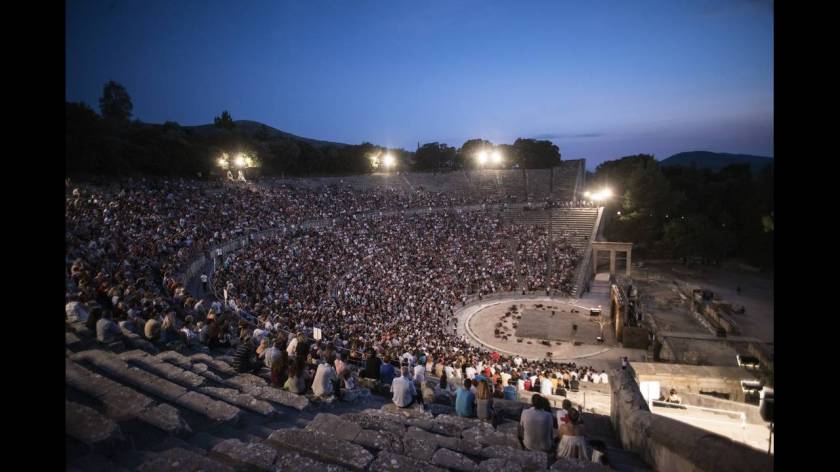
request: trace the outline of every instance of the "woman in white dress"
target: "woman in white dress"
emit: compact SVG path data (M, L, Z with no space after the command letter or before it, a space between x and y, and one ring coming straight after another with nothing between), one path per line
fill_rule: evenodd
M572 407L568 412L569 421L559 425L559 431L561 438L557 448L557 458L562 457L580 460L588 462L591 461L591 451L584 435L584 430L579 411Z

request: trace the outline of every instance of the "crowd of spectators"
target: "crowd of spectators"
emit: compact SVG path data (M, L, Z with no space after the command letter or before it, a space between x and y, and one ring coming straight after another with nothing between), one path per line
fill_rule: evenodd
M548 257L562 270L551 277L548 284L563 291L570 286L575 254L561 242L548 254L546 229L503 223L497 212L461 210L375 215L377 210L456 206L481 202L479 197L418 191L409 194L391 189L356 190L338 186L314 189L169 179L126 179L67 186L65 203L66 225L66 320L86 323L103 344L119 343L123 334L132 333L164 348L235 349L238 368L245 370L266 367L277 385L294 391L317 390L323 393L357 390L351 369L341 368L348 362L362 363L364 352L375 352L378 359L388 358L396 376L402 360L422 358L437 380L444 374L453 381L437 389L461 385L460 373L491 367L490 377L549 369L549 364L523 363L482 351L455 335L452 310L470 295L512 291L519 288L510 241L516 241L527 266L536 265L532 287L544 286ZM216 260L216 274L196 293L190 293L178 274L199 254ZM252 241L244 250L221 257L208 249L259 231L283 228L270 238ZM333 218L335 223L315 229L300 229L303 221ZM312 342L315 327L324 335L320 341Z

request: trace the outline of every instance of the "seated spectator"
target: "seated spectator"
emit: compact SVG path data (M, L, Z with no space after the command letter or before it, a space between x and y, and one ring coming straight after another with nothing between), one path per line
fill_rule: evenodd
M472 381L468 378L464 380L463 387L459 388L456 392L455 410L457 416L466 417L475 417L475 394L471 391Z
M362 372L361 377L373 379L378 381L380 377L380 368L383 362L379 358L374 350L370 349L367 354L367 358L365 364L365 368Z
M313 393L317 396L326 397L333 395L334 391L334 383L338 378L333 366L334 360L330 358L325 361L322 361L317 367L312 386Z
M261 369L263 365L257 356L255 346L250 342L242 342L236 349L233 356L232 366L238 373L257 373Z
M294 361L289 369L288 377L283 386L284 389L296 394L302 394L307 391L305 371L303 362L298 359Z
M96 337L99 342L106 344L110 344L119 341L122 337L122 333L117 324L112 319L111 313L109 311L105 311L102 316L96 324Z
M591 452L586 441L579 411L575 408L571 408L568 413L569 421L561 424L559 433L561 437L557 450L557 458L562 457L587 461L591 461Z
M412 404L417 393L414 383L409 378L409 367L402 367L400 371L401 375L393 380L391 386L391 392L393 393L392 400L394 404L401 408L409 407Z
M281 357L281 352L285 354L285 359L288 360L288 354L284 348L285 344L285 340L281 335L274 341L273 345L266 350L263 356L264 361L265 365L268 369L272 369L273 362Z
M440 376L438 384L435 388L435 397L443 397L450 402L455 393L455 389L453 384L447 380L447 376L444 371Z
M386 355L382 364L381 363L379 378L380 378L380 382L386 385L391 385L397 373L395 366L390 363L390 356Z
M160 338L160 323L155 316L148 319L144 327L144 334L147 340L151 342L157 342Z
M287 352L283 348L284 342L279 344L275 344L275 349L266 355L266 361L270 361L268 366L271 372L272 385L279 388L283 386L287 378L287 372L289 368L289 360Z
M476 417L480 420L490 422L492 425L495 421L495 410L493 404L493 399L492 390L487 380L483 381L480 381L477 385L475 397L476 407Z
M519 426L520 436L526 449L533 451L549 452L553 446L554 431L553 426L554 420L550 412L550 406L547 400L538 394L532 395L532 407L522 412Z
M540 375L540 394L544 396L552 395L554 393L553 388L553 384L550 378L548 378L545 372Z
M424 404L429 405L435 402L437 386L430 380L426 380L420 384L421 388L421 397Z
M342 383L341 400L347 402L355 401L362 393L362 389L357 386L355 373L350 368L344 370L341 379Z
M681 402L681 397L677 394L675 389L671 389L668 397L665 401L669 403L680 404Z
M70 322L78 322L85 323L89 316L89 312L80 300L78 295L70 296L70 300L65 307L66 319Z
M508 381L507 386L504 387L504 399L509 400L518 400L518 395L516 387L514 386L515 382L513 378L509 378Z

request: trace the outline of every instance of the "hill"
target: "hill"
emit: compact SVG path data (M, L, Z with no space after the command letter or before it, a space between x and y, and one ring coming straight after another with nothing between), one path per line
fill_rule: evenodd
M251 137L258 131L261 126L265 126L267 133L270 138L286 138L305 142L315 147L319 148L329 146L343 147L349 145L345 143L332 142L303 137L282 131L259 122L248 120L236 120L235 123L238 130L242 131ZM184 126L185 129L190 129L199 134L205 135L214 133L218 130L213 123L204 125L190 126Z
M706 151L680 152L659 162L661 166L695 166L702 169L709 169L713 171L718 171L729 165L738 164L749 164L753 174L767 166L772 164L772 158L768 157L740 154L718 153Z

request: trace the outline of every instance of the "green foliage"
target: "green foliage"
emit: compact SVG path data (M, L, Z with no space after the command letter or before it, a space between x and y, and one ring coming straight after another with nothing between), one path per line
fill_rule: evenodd
M99 100L100 110L102 115L105 119L115 123L122 124L127 123L132 115L133 109L133 105L130 97L124 86L114 81L110 81L103 86L103 93Z
M772 166L753 177L749 165L732 165L715 172L694 167L661 167L651 155L634 155L598 165L594 176L589 180L590 188L611 187L616 196L606 207L607 223L605 234L609 240L632 241L641 252L654 256L699 257L709 260L719 260L726 257L742 257L751 263L766 267L772 266L772 233L764 230L772 227L772 217L768 222L767 215L772 213Z
M437 170L450 169L455 167L456 153L456 149L442 143L435 142L423 144L415 153L415 168L419 170Z
M557 146L550 141L518 138L514 143L512 147L513 152L508 158L523 168L549 168L559 165L561 160L561 155Z

